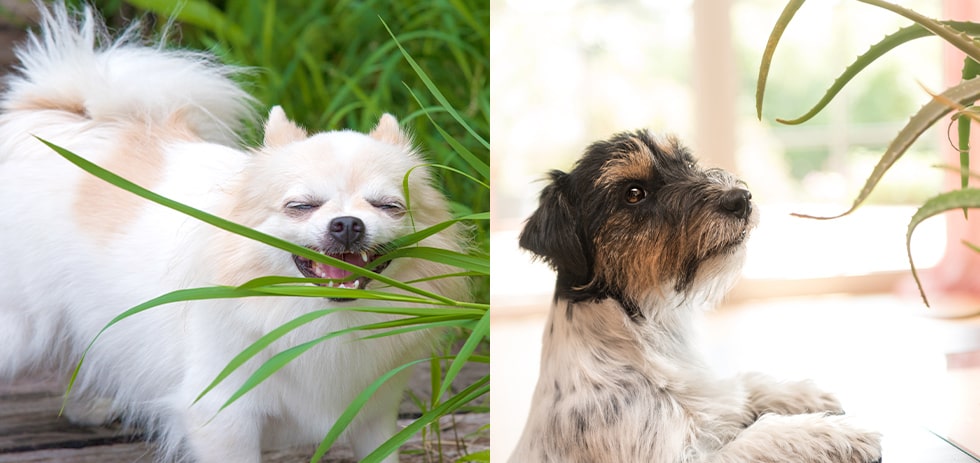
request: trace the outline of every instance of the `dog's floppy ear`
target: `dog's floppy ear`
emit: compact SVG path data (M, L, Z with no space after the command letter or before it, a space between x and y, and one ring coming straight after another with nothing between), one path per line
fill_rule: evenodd
M401 129L397 120L393 115L386 113L381 116L378 123L369 134L370 137L382 142L402 146L407 146L411 145L410 137L405 134Z
M588 265L585 252L578 232L580 225L579 212L571 201L568 185L569 181L568 174L555 170L550 175L552 182L541 192L538 208L527 221L519 237L519 246L534 253L557 271L572 277L576 281L583 281L588 275Z
M276 105L271 110L264 129L264 146L269 147L276 147L303 140L307 138L307 134L305 130L289 120L281 106Z

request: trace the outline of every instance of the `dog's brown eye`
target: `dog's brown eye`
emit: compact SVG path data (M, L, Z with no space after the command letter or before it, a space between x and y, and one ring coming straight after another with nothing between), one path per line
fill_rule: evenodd
M642 188L635 186L628 188L625 197L626 202L630 204L635 204L643 200L646 196L646 192Z

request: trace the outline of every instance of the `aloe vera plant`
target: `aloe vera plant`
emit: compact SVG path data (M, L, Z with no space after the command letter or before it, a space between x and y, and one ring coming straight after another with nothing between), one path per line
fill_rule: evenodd
M949 210L963 209L965 217L967 209L980 207L980 189L969 186L969 179L976 176L970 169L970 142L971 120L980 120L980 113L972 106L980 97L980 23L934 19L885 0L854 0L884 9L910 20L912 24L884 37L859 56L839 75L819 101L803 115L792 119L775 119L782 124L801 124L816 116L857 75L880 57L913 40L926 37L938 37L966 54L961 82L937 94L927 92L932 98L910 117L907 123L893 139L882 155L849 209L835 216L823 217L800 214L793 215L816 219L831 219L848 215L857 209L869 196L889 169L904 155L915 141L941 119L951 114L956 119L958 137L960 189L940 193L924 202L911 219L906 232L906 246L911 270L925 305L929 303L915 267L911 252L911 238L918 224L930 217ZM757 116L761 119L766 85L775 51L782 35L803 4L805 0L790 0L775 23L763 54L757 82L756 99ZM965 245L980 253L978 245L964 241Z

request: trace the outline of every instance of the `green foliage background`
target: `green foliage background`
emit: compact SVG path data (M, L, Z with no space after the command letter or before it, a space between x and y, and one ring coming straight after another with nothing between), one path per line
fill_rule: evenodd
M416 257L451 262L477 281L473 301L454 301L418 292L417 303L433 307L414 309L343 308L384 312L406 318L345 331L364 331L367 338L427 328L447 328L456 335L458 351L438 353L430 360L433 396L415 400L422 410L421 416L364 460L378 461L396 450L408 437L429 428L438 435L442 416L466 410L488 412L489 375L452 391L450 385L466 363L489 364L489 4L488 0L282 2L273 0L247 0L203 1L115 0L94 3L113 27L125 28L137 17L150 33L162 34L178 46L209 50L227 63L247 68L242 83L265 109L281 104L289 117L312 132L340 129L370 130L384 111L396 115L431 161L458 219L404 237L402 246L410 246L428 234L459 220L469 223L473 233L472 249L467 256L453 256L430 249L416 249ZM158 306L188 300L277 294L301 297L333 297L333 289L295 285L296 279L268 276L239 287L189 288L166 294L128 310L106 325L104 332L123 319ZM94 175L127 190L220 227L315 260L344 265L304 249L195 210L142 189L50 142L51 148ZM340 309L329 309L305 315L268 333L234 359L202 395L259 351L292 329ZM226 406L312 346L344 333L339 331L279 353L259 368L228 402ZM389 372L361 394L323 440L312 460L320 458L379 386L398 371L427 360L419 359ZM398 300L400 296L374 291L360 291L360 298ZM243 137L252 145L262 138L259 121ZM489 461L489 450L470 454L467 461ZM350 268L357 275L366 269Z
M489 140L489 0L437 0L422 2L410 0L325 0L315 1L229 0L173 2L169 0L110 0L95 3L112 24L122 27L139 17L159 34L166 29L170 40L181 46L209 50L227 63L248 68L243 85L266 108L280 104L290 118L311 131L342 129L370 130L383 112L392 113L412 133L417 144L433 162L479 177L477 169L460 154L456 142L485 165L489 165L489 149L455 120L430 93L392 39L393 34L455 111L483 141ZM489 210L489 190L463 175L442 169L439 181L458 215ZM489 253L488 224L483 222L476 225L474 244L479 252ZM488 301L489 277L478 282L477 300ZM261 128L256 126L245 138L253 142L260 139ZM175 24L168 26L168 18L175 18Z

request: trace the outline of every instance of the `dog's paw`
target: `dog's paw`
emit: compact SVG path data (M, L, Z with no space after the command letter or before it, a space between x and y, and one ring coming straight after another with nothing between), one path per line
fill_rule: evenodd
M797 415L765 415L745 430L723 450L724 461L794 461L804 463L871 463L881 460L881 434L861 427L846 417L816 413Z
M111 399L101 398L95 398L88 400L80 400L70 401L65 405L64 414L71 423L82 426L96 426L106 424L112 422L115 418Z
M819 388L812 381L777 381L767 376L757 373L749 373L741 375L741 380L748 393L748 404L758 417L768 412L783 415L814 413L844 414L843 408L835 396Z
M791 399L787 405L787 412L798 414L823 412L838 415L845 414L841 404L836 397L832 394L823 390L810 381L785 382L786 393L791 397L795 397L795 400Z

